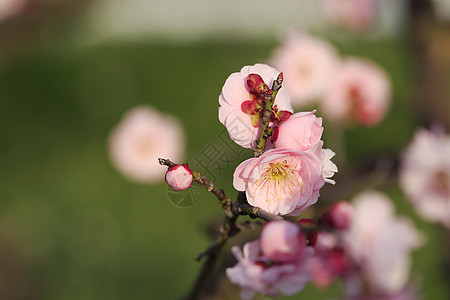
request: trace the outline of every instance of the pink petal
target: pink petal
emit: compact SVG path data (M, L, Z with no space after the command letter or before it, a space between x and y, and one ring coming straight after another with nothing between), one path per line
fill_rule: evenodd
M233 106L237 106L240 108L242 102L250 99L249 93L245 87L245 78L239 73L232 73L227 79L222 89L222 95L224 100L229 104Z

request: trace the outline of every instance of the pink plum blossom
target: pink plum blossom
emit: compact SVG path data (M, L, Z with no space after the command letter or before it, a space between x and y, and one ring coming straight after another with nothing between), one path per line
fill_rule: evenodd
M324 114L329 118L336 121L347 122L355 122L367 126L372 126L377 124L383 119L390 104L390 85L389 80L386 74L380 67L369 61L356 58L350 58L344 60L334 75L331 81L326 94L322 101L322 106Z
M260 119L261 105L257 96L249 87L247 83L249 75L256 74L260 76L268 87L270 89L280 73L270 66L263 64L256 64L253 66L244 66L240 72L231 74L227 79L222 89L219 99L219 119L221 123L225 125L229 133L231 139L244 148L254 148L260 131ZM289 96L283 87L277 93L274 103L275 112L287 111L291 113L293 112L290 102Z
M403 154L400 172L400 180L401 186L408 198L413 204L418 214L427 220L440 223L450 229L450 137L443 132L438 130L431 131L423 129L416 132L413 140Z
M320 5L325 19L334 25L337 26L346 28L355 32L362 32L370 29L373 25L377 16L378 11L377 7L379 0L320 0Z
M231 282L241 287L240 297L243 299L250 299L257 293L264 295L278 296L279 294L292 295L303 289L309 278L306 268L306 262L312 254L314 249L307 247L301 256L294 260L282 263L278 263L270 260L265 256L261 250L259 240L244 244L243 252L236 246L232 247L232 251L238 262L236 266L226 269L226 273Z
M310 112L301 112L293 114L286 120L282 122L279 126L275 128L273 138L273 146L276 148L288 148L311 152L323 161L323 165L322 173L326 182L334 185L335 181L330 179L338 170L336 165L330 160L335 154L331 149L323 149L323 142L321 138L323 130L321 118L315 116L315 111Z
M267 223L262 230L260 238L260 246L263 253L268 259L278 262L286 262L295 260L302 255L305 250L306 244L306 239L300 231L300 226L288 221L273 221Z
M322 119L315 116L315 111L310 112L301 112L293 114L289 118L279 125L275 131L274 141L273 143L276 148L291 148L305 151L310 149L321 140L321 137L323 132Z
M154 183L162 181L165 172L165 168L161 167L158 162L158 157L167 157L175 161L181 161L184 147L184 135L183 130L179 122L174 118L160 113L151 107L140 106L132 109L125 114L120 122L112 131L109 138L109 152L113 165L127 178L134 181L145 183Z
M274 214L285 215L298 215L308 207L316 202L319 196L319 190L324 184L324 179L322 175L323 162L317 156L310 153L292 149L282 148L268 150L259 157L255 158L251 158L241 163L236 169L233 176L233 185L239 191L245 191L248 203L253 206L258 207Z
M365 191L354 198L353 205L353 219L349 230L343 232L344 249L357 267L359 274L358 278L364 278L364 283L360 284L351 280L347 282L347 287L351 295L364 295L364 290L370 289L373 294L390 295L400 292L405 288L410 277L411 250L421 245L422 239L420 235L409 220L395 216L393 205L388 197L380 193L372 191Z
M339 58L337 53L333 46L324 40L312 36L305 33L300 33L291 31L281 46L275 52L271 61L272 65L283 72L284 76L284 80L283 84L292 99L292 105L299 108L303 105L309 104L313 101L323 96L331 76L339 62Z
M192 186L193 180L193 174L191 169L186 164L180 165L182 164L177 164L171 167L166 171L165 179L168 185L173 189L177 191L184 190Z

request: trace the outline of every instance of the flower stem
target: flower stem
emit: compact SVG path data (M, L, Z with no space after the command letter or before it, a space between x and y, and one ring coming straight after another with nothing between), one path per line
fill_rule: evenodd
M265 99L265 104L263 108L263 115L261 121L261 125L260 134L254 152L254 157L258 157L264 153L266 146L266 140L270 137L271 133L269 133L269 127L273 114L273 106L277 92L281 89L283 80L283 73L280 73L275 81L273 82L272 89L264 95Z

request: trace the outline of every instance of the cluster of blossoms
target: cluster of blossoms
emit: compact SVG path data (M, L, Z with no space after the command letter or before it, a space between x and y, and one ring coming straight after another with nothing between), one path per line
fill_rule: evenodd
M328 286L340 277L344 282L346 300L366 299L415 299L414 291L409 287L410 251L421 244L421 237L408 220L396 216L392 205L388 197L380 193L368 191L357 196L352 204L340 201L323 213L319 220L302 219L298 222L270 219L263 228L259 239L245 244L242 251L238 246L233 246L232 251L238 262L235 266L226 270L227 278L241 288L240 298L249 299L256 294L276 296L281 294L290 295L300 292L309 281L321 288ZM254 150L254 157L243 161L236 169L233 176L233 187L244 194L247 204L277 217L284 216L298 216L307 208L317 202L320 190L326 182L334 184L333 176L338 169L331 159L335 153L329 149L324 149L322 119L316 116L314 111L294 113L290 103L290 97L282 85L283 74L268 65L258 64L243 67L240 72L231 74L226 81L219 97L219 119L227 128L231 139L241 146ZM192 171L186 165L170 164L166 176L167 183L176 191L188 188L202 176ZM207 189L215 189L210 184Z
M234 172L233 186L238 190L246 193L247 200L250 205L261 208L273 214L286 215L298 215L308 207L316 202L319 196L319 191L326 181L334 183L330 178L337 171L337 167L330 160L335 153L328 149L323 149L323 142L321 136L323 131L322 119L315 116L314 111L292 114L289 97L283 87L276 94L273 105L273 116L268 126L272 136L266 146L266 151L260 156L249 159L241 163ZM219 99L219 119L227 128L231 139L243 147L255 149L261 132L260 121L254 122L263 118L264 95L280 73L268 65L258 64L242 68L241 72L230 75L226 81Z
M296 293L303 289L309 278L307 271L307 265L314 252L312 248L307 246L306 239L296 224L286 221L273 221L266 224L262 230L260 239L252 242L246 243L242 252L238 246L233 246L232 251L238 262L236 266L227 269L226 273L230 280L241 287L240 297L243 299L250 299L257 293L276 296L280 294L291 295Z
M275 296L282 294L291 295L301 290L309 280L317 286L326 287L337 278L344 278L347 299L381 299L405 297L413 294L407 286L410 265L409 252L420 244L420 236L408 221L395 217L392 206L386 196L373 192L367 192L357 197L353 206L345 202L337 203L319 219L318 224L311 220L302 220L297 224L287 221L273 221L266 224L258 240L245 244L242 252L236 245L232 250L239 264L226 270L230 280L241 287L241 298L246 299L252 298L256 293ZM317 201L320 189L325 182L334 183L331 179L337 169L330 159L335 155L331 150L323 148L322 133L322 119L315 116L315 111L292 114L288 95L282 87L274 100L274 115L267 127L271 134L264 153L241 163L234 172L233 185L239 191L244 192L249 204L274 214L285 216L296 216ZM245 66L240 73L233 73L226 81L219 99L219 119L227 128L232 139L241 146L256 149L262 129L260 125L264 103L263 95L277 78L278 71L266 65ZM300 229L303 224L309 224L314 230L306 234ZM241 130L236 130L236 124L239 124Z
M230 138L240 146L254 151L254 157L240 163L233 173L233 185L247 206L265 214L261 218L268 221L263 227L259 239L245 244L242 250L237 246L231 247L238 264L225 270L229 280L241 288L240 298L249 299L256 294L275 296L282 294L291 295L301 291L309 281L319 288L329 287L337 278L344 282L346 300L415 300L415 291L410 284L410 252L422 243L421 236L408 220L396 216L390 200L386 195L371 191L362 192L351 202L337 202L316 220L305 219L295 222L284 218L290 216L298 216L306 209L318 201L324 183L336 184L332 178L337 171L337 167L331 160L335 154L332 150L324 148L322 118L316 116L316 110L295 113L291 105L291 96L300 104L320 97L323 110L331 119L356 122L369 126L377 124L383 117L388 107L389 83L383 71L372 63L359 59L338 60L335 50L324 41L293 33L284 47L277 52L274 63L286 72L282 73L267 64L248 65L227 78L220 94L218 116L221 123L227 128ZM183 147L183 133L179 124L174 118L163 115L148 107L137 107L128 112L110 136L110 156L116 167L128 178L142 182L157 182L162 176L163 169L155 167L160 156L166 155L180 161ZM449 225L447 218L450 208L450 161L441 162L450 150L450 140L442 134L420 131L405 153L401 181L407 193L425 217ZM178 191L190 188L195 180L217 196L223 205L229 227L236 232L226 231L227 238L239 231L236 221L238 214L253 215L255 211L239 213L238 201L233 203L205 177L190 169L187 164L175 164L169 160L159 159L159 163L169 166L164 178L171 188ZM423 200L437 203L432 210ZM222 227L221 235L227 230Z
M328 119L348 124L355 123L370 126L376 125L383 119L390 105L390 85L389 80L385 72L373 62L366 59L352 57L341 59L332 45L325 41L307 34L291 31L282 45L275 52L271 62L274 67L283 71L286 78L284 86L291 97L293 106L300 107L317 101Z
M291 295L301 290L311 280L317 287L324 288L333 283L335 279L340 278L344 281L345 291L345 299L403 299L408 300L415 299L415 291L408 285L410 265L410 251L421 244L422 238L409 221L395 216L391 201L384 195L370 190L356 196L352 204L345 202L338 202L322 215L317 224L310 220L300 220L299 224L286 221L273 221L266 224L263 229L259 240L247 243L243 246L243 253L236 245L232 250L238 262L236 266L228 268L226 272L231 281L241 287L241 298L250 300L256 293L275 296L280 294ZM300 229L304 223L316 229L306 234Z

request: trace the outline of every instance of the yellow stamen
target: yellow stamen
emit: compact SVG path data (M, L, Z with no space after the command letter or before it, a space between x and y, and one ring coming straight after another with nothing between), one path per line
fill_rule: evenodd
M260 179L255 182L258 187L257 188L267 189L267 202L275 198L277 202L286 198L292 201L292 194L297 195L299 188L302 184L298 180L298 175L291 170L291 167L288 162L285 160L281 162L270 163L263 173ZM261 196L262 189L260 193Z

